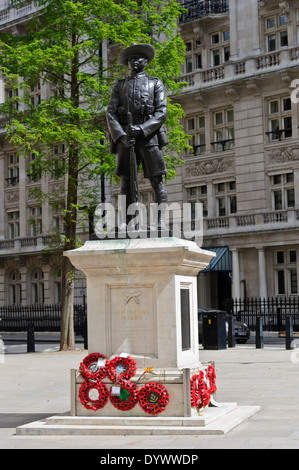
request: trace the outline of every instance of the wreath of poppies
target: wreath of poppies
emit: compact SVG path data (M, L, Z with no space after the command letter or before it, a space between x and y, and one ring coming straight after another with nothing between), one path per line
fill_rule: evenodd
M167 389L161 384L154 382L149 382L141 387L138 393L138 397L139 403L142 409L146 412L150 414L157 414L164 411L169 402L169 395Z
M132 382L124 380L120 380L120 392L119 396L112 394L112 387L110 388L109 393L109 398L114 407L118 409L123 411L130 410L135 407L135 406L138 401L138 389L136 385Z
M88 409L97 410L104 407L109 399L113 406L118 409L124 411L130 410L138 403L144 411L150 414L157 414L164 411L169 402L169 395L167 389L161 384L154 382L150 382L144 385L138 390L137 385L129 380L136 374L137 366L135 360L129 356L125 357L117 356L109 362L105 356L99 353L90 353L81 363L79 369L84 380L80 387L78 395L83 406ZM100 381L107 375L113 384L108 392L107 387ZM114 395L112 392L113 386L119 387L119 393ZM90 393L93 389L96 396L92 397ZM101 359L105 361L105 366L99 363ZM145 372L150 372L152 369L146 369Z
M101 380L106 376L107 372L107 366L108 362L103 354L97 353L91 353L83 359L79 367L82 377L86 380ZM99 366L99 359L105 360L105 366Z
M128 356L126 357L122 357L118 356L110 361L107 367L107 373L109 378L113 383L117 383L120 380L129 380L136 374L137 366L135 361L132 357Z
M94 410L95 411L105 406L108 400L108 391L106 386L100 381L92 382L88 381L84 381L80 387L78 396L79 396L81 403L85 408ZM96 395L97 393L97 398L92 398L90 395L91 390L95 390Z
M210 394L208 390L203 371L199 371L199 373L192 376L190 383L191 399L191 406L195 407L199 409L205 407L209 404L210 400Z
M167 390L162 384L154 382L150 382L144 385L138 390L137 386L129 380L135 375L137 368L135 360L129 356L125 357L117 356L109 362L104 355L99 353L91 353L82 360L79 369L84 380L80 387L78 396L83 406L88 409L97 410L102 408L107 404L108 398L114 407L122 411L131 410L139 402L140 407L147 413L155 415L164 411L169 402L169 395ZM193 375L190 381L191 401L191 406L199 409L208 406L212 395L217 391L215 368L210 364L206 370L206 374L201 369L198 374ZM112 393L113 385L109 391L106 386L101 381L106 375L119 389L119 393L115 395ZM92 398L92 391L95 396Z
M211 365L209 365L206 370L206 375L203 371L199 371L199 373L192 376L190 383L191 399L191 406L195 407L199 409L208 406L211 398L211 395L215 393L217 389L216 384L216 376L214 367Z
M214 368L211 364L207 368L206 372L206 376L209 382L209 388L208 390L211 396L213 394L217 391L216 382L216 376Z

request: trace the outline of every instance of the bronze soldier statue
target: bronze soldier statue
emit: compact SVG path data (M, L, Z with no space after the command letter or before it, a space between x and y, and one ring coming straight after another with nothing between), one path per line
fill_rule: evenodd
M117 175L121 176L121 194L126 196L126 202L127 206L133 202L137 202L138 198L137 179L137 168L141 162L145 178L149 178L155 194L155 202L159 204L167 202L167 194L164 183L163 177L167 172L161 148L168 143L167 137L164 125L167 115L167 102L164 87L160 79L148 76L143 70L154 57L155 51L153 47L147 44L133 44L120 52L118 60L120 64L128 66L130 73L128 77L117 82L112 91L107 111L107 119L108 127L111 138L111 152L117 154L118 158L117 167ZM159 228L164 228L163 211L159 211L158 224ZM132 161L132 151L135 158Z

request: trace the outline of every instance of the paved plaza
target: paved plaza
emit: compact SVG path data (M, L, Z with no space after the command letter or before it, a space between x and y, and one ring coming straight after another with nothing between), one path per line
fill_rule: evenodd
M61 352L48 349L44 352L27 353L21 352L1 355L0 414L0 449L100 449L104 450L115 449L165 449L169 451L181 449L189 450L206 449L299 449L299 349L296 344L294 350L286 350L283 342L276 344L266 343L263 349L257 349L252 341L251 344L241 345L223 350L200 350L200 358L203 363L215 361L217 390L216 397L217 402L235 402L239 405L259 405L261 410L225 435L203 436L192 435L184 436L107 436L16 436L16 427L46 417L69 412L70 406L70 369L78 367L81 361L88 353L82 348L72 352Z

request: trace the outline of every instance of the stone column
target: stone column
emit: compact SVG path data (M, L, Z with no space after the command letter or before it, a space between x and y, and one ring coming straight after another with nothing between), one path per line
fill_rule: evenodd
M26 180L27 176L26 171L26 161L24 156L20 156L19 161L19 214L20 220L19 218L20 228L20 237L27 237L27 220L28 218L26 202L26 191Z
M5 170L5 156L3 152L1 150L0 161L0 173L2 176L2 178L0 178L0 207L1 205L2 209L0 212L0 239L4 239L5 237L5 193L4 189L5 175L6 177Z
M259 294L260 298L267 298L267 292L266 271L266 262L265 251L264 247L259 247L258 250L258 256L259 276Z
M231 248L232 254L232 275L233 279L232 286L232 297L235 298L240 298L241 296L240 281L240 274L239 257L239 253L237 249L233 248L232 250Z

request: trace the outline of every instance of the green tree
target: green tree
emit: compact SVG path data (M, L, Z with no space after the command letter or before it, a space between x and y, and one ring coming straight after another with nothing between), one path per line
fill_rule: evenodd
M80 208L93 206L100 200L94 182L104 175L114 178L115 162L106 142L105 111L110 94L111 86L124 72L115 60L104 61L102 55L102 44L111 44L126 47L133 42L151 43L156 48L156 56L150 67L150 72L162 79L170 95L179 93L183 84L174 79L180 75L185 46L176 31L177 21L181 7L176 1L146 0L139 1L127 0L34 0L37 11L22 29L21 34L15 35L5 31L0 35L1 72L7 84L16 91L0 107L0 113L8 118L7 136L23 156L34 155L31 171L40 176L65 176L67 182L64 211L65 231L60 248L64 251L73 249L78 246L76 231ZM63 257L62 268L62 321L60 347L62 349L74 349L73 305L74 269L67 257ZM188 146L187 139L179 120L183 115L181 107L169 100L168 126L170 139L169 153L166 157L170 175L174 174L176 164L181 163L182 150ZM31 91L40 83L47 86L51 93L44 99L37 103L33 101ZM64 159L54 160L52 148L58 145L65 146ZM12 0L12 6L18 7L33 3L27 0ZM47 197L57 203L57 195L49 194L40 196Z

